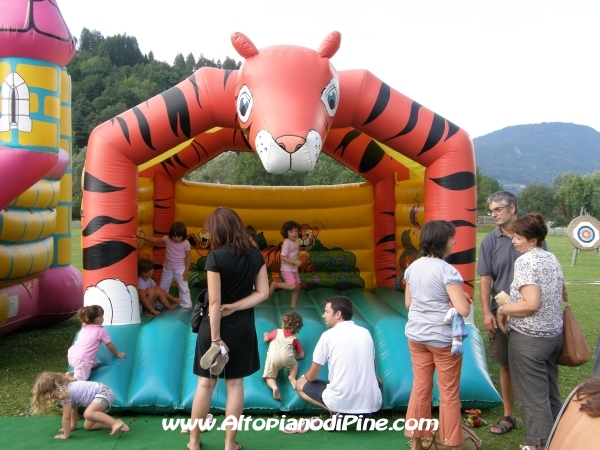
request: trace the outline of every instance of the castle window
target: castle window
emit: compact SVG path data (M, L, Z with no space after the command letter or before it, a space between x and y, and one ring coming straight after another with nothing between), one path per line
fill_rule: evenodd
M12 129L16 129L23 132L31 132L32 126L32 122L30 116L30 103L29 88L21 76L14 72L6 76L2 84L2 91L1 95L2 99L0 107L0 131L8 131Z

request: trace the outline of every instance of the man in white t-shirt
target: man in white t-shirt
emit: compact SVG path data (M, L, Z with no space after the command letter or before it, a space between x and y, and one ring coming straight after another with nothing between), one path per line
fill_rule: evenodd
M355 324L352 320L353 312L352 303L348 297L337 296L327 299L323 317L328 328L322 335L315 348L311 368L297 380L296 389L301 398L308 402L333 412L348 414L369 414L377 411L381 408L382 397L375 370L375 353L373 340L368 330ZM327 362L329 373L329 382L317 379L318 373Z

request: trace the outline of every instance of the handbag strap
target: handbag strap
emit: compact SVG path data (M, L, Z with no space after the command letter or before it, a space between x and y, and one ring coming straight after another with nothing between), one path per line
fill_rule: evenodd
M466 434L473 440L475 444L478 449L482 447L483 445L483 441L476 435L474 431L464 425L462 425L463 435Z
M467 437L472 440L478 450L483 446L483 442L475 432L465 425L461 424L461 429L464 437ZM423 446L423 450L439 450L438 443L436 439L438 435L439 430L437 430L432 433L433 437L428 447Z

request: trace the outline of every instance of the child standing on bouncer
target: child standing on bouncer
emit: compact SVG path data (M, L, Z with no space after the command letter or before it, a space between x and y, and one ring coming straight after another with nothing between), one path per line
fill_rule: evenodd
M191 246L187 238L187 228L183 222L174 222L170 228L168 236L164 236L160 238L149 237L140 235L135 235L135 237L154 244L166 246L163 268L160 283L160 287L168 293L172 282L176 281L179 291L179 303L180 307L187 310L191 309L191 301L190 290L188 284L188 274L191 260L190 253Z
M272 390L274 399L280 400L281 396L276 381L279 370L286 368L289 372L288 379L295 390L298 367L297 360L305 358L303 349L295 335L299 332L303 325L302 317L297 312L289 312L282 315L282 328L271 331L273 332L263 334L265 342L270 342L265 364L265 369L263 375L267 384Z
M272 282L270 286L270 297L277 289L292 290L291 301L291 307L295 309L300 289L300 279L298 273L298 269L302 263L299 257L298 233L300 227L298 223L294 221L286 221L282 226L280 233L285 240L282 245L280 257L281 261L280 272L280 276L285 281L279 282Z

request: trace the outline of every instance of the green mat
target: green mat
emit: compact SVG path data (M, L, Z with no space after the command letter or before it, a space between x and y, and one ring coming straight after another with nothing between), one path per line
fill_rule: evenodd
M134 416L121 416L122 420L130 426L130 432L110 436L108 430L92 431L84 431L81 419L77 430L73 431L70 439L65 441L53 439L61 425L61 417L26 417L0 418L0 450L11 450L43 448L99 450L152 449L168 450L173 449L185 450L190 436L181 435L179 431L163 431L162 420L182 418L187 420L187 416L157 416L140 415ZM278 430L254 431L251 424L248 431L238 431L237 441L243 445L244 450L261 450L282 449L286 450L333 449L370 450L374 448L382 448L409 449L402 431L358 431L352 426L348 431L330 432L321 430L289 435ZM219 416L214 430L202 434L203 450L222 449L225 432L216 429L224 418Z

